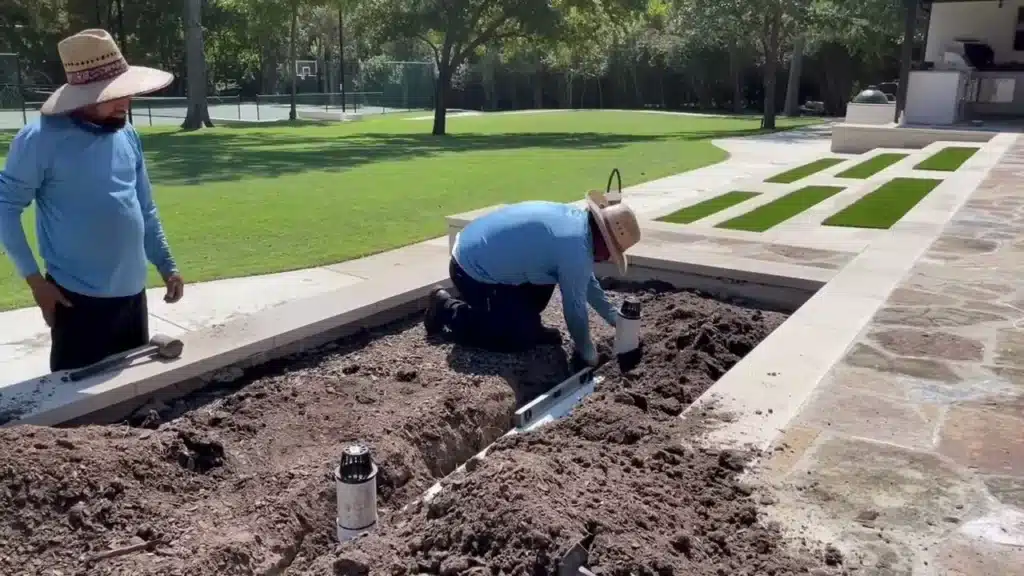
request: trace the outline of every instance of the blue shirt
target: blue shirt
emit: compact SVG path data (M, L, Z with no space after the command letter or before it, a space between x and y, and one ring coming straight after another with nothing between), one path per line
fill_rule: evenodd
M36 226L40 255L48 272L59 285L73 292L96 297L120 297L138 294L146 288L148 259L164 276L177 272L152 196L139 136L131 124L116 132L104 132L67 116L44 116L23 128L13 140L4 170L0 174L0 242L22 278L39 272L39 267L27 240L21 221L22 212L34 201L36 205Z
M454 258L470 277L480 282L495 284L558 284L562 297L563 312L568 329L577 349L586 360L593 361L598 356L590 337L587 302L610 324L615 325L616 314L594 274L594 256L588 211L570 205L538 201L530 201L504 207L472 221L459 234L453 253Z

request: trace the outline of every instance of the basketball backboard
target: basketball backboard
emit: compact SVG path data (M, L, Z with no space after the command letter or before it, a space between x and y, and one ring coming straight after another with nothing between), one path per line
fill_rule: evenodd
M304 79L311 76L316 76L318 72L318 64L316 60L296 60L295 65L295 75Z

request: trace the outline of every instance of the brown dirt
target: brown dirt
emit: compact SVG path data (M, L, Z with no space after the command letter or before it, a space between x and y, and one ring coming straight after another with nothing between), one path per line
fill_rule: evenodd
M332 344L319 351L258 368L237 381L166 406L158 402L138 411L130 426L88 426L66 429L24 427L0 429L0 517L9 520L0 524L0 574L199 574L199 565L217 566L216 574L274 574L290 562L301 542L327 551L334 536L330 526L336 509L331 469L345 444L358 441L370 444L380 465L379 492L382 516L420 495L426 488L508 430L515 407L568 376L567 348L545 347L523 355L489 353L428 341L417 318ZM87 565L86 560L103 551L165 538L154 554L136 553ZM563 326L557 295L544 316L548 325ZM593 325L598 334L612 331L595 317Z
M394 516L375 533L341 546L336 553L307 562L303 555L291 567L307 575L418 574L556 574L561 553L581 539L589 551L589 566L596 574L686 576L806 574L812 567L827 571L825 557L789 546L777 529L761 523L758 494L738 480L750 455L731 451L715 452L688 442L703 429L679 418L680 412L781 323L785 316L717 303L688 294L645 294L644 358L636 368L624 374L613 362L600 369L606 378L588 400L569 417L535 433L502 439L483 461L477 462L467 474L446 480L446 490L419 509Z
M141 411L133 426L91 426L69 429L22 427L0 431L0 574L96 574L227 575L330 574L354 563L337 560L368 552L390 561L369 563L375 573L401 565L410 570L452 573L483 562L510 571L545 573L540 558L584 528L600 528L591 552L607 566L647 565L671 535L670 525L688 531L694 567L703 558L725 558L709 527L719 526L736 552L750 551L754 539L744 536L734 545L736 521L726 518L750 507L741 495L730 501L737 465L718 466L718 456L678 448L677 414L783 319L782 315L727 308L692 295L646 292L648 319L662 308L668 316L647 327L645 363L628 375L611 374L598 395L564 424L506 443L460 484L423 509L401 514L398 509L507 430L513 407L567 376L565 352L553 346L523 356L483 353L427 341L419 325L394 326L281 364L271 373L252 374L212 393ZM343 446L356 440L369 443L380 466L381 531L337 557L332 553L335 504L331 468ZM771 554L781 556L778 534L753 525L740 534L762 534ZM97 559L104 551L148 542L152 547L117 557ZM546 313L549 325L563 326L557 300ZM597 337L608 344L612 331L595 318ZM634 544L643 552L626 560Z

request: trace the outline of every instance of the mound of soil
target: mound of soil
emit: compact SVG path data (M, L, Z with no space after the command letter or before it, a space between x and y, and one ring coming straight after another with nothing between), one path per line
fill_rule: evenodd
M738 480L750 455L732 451L714 452L688 442L703 430L678 418L681 411L782 322L785 316L715 302L685 293L671 294L644 292L644 355L637 367L625 373L613 363L604 365L598 391L569 417L533 433L505 438L466 474L446 481L446 490L416 510L392 516L377 532L341 546L335 554L307 561L303 553L291 567L296 573L311 575L501 574L520 575L557 574L562 554L577 542L589 550L589 568L598 574L620 575L697 576L806 574L813 567L827 574L826 561L800 543L786 542L778 529L761 523L758 494Z
M377 330L277 364L169 406L157 403L140 410L128 425L52 429L26 426L0 429L0 539L0 574L179 574L186 575L279 574L293 561L301 547L326 552L333 547L336 504L331 470L345 445L356 441L368 443L380 465L379 490L382 517L422 494L429 486L508 430L514 408L568 376L567 351L554 345L522 355L489 353L428 341L417 319ZM544 315L549 326L564 326L557 297ZM597 334L612 333L596 316L592 324ZM114 549L132 550L128 555L100 558ZM241 375L227 373L226 381Z

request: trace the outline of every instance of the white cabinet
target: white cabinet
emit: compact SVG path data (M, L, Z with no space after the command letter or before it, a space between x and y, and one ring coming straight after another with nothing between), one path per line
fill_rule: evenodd
M909 72L904 119L907 124L942 125L951 125L961 121L963 102L970 83L969 72L956 70L922 70Z

